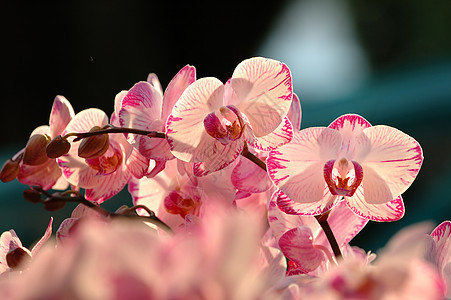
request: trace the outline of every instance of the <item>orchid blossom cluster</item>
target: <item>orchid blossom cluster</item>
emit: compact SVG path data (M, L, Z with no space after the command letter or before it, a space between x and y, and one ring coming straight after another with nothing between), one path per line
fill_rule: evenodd
M76 114L66 97L58 96L54 99L49 124L34 129L25 147L5 163L0 173L3 183L16 179L30 187L24 191L24 198L51 211L61 209L68 202L78 203L71 215L61 223L52 239L52 219L44 235L31 251L24 247L14 230L3 232L0 241L0 299L442 299L451 296L451 221L445 221L434 229L427 224L420 224L398 233L378 255L350 245L351 240L371 221L385 222L400 220L405 212L402 195L415 179L423 162L423 154L419 143L405 133L385 125L372 126L362 115L350 114L340 116L326 127L301 128L301 109L298 97L293 92L292 76L288 67L279 61L258 57L241 61L225 84L213 77L197 79L195 67L187 65L176 74L164 91L155 73L116 95L111 116L96 108L85 109ZM134 205L120 207L114 212L107 211L101 205L127 186Z

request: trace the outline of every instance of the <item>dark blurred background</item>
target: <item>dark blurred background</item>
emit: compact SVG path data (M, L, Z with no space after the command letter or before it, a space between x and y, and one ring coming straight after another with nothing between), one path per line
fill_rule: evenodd
M292 71L295 90L300 98L303 111L302 127L325 126L343 113L359 113L373 124L386 124L396 127L417 139L423 147L425 158L421 172L412 186L403 196L407 213L402 220L391 223L370 223L352 243L368 250L377 250L401 227L423 220L431 220L437 223L451 218L451 197L448 192L451 182L451 8L449 0L429 1L383 1L319 0L273 1L270 5L248 0L220 2L160 1L42 1L29 4L22 2L4 4L1 19L2 45L2 116L0 126L3 139L0 151L1 164L23 147L34 128L47 123L53 99L58 94L63 95L71 102L76 112L91 107L97 107L110 114L113 109L114 96L122 90L131 88L136 81L145 80L149 72L157 73L164 88L181 67L187 64L195 65L198 77L215 76L224 82L230 77L236 65L244 59L259 55L274 58L286 62ZM55 216L54 232L64 217L68 217L73 205L57 213L46 212L41 205L34 205L23 200L22 191L27 187L15 181L7 184L0 183L0 232L14 228L26 246L43 235L50 216ZM108 208L114 209L130 199L124 190L119 196L106 203Z

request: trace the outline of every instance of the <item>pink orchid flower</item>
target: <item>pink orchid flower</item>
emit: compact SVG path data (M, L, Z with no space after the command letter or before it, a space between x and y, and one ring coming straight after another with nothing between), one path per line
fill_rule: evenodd
M164 94L157 76L153 73L149 75L147 82L142 81L135 84L129 91L125 92L124 96L117 110L120 126L149 131L165 131L165 123L174 105L182 93L189 85L195 81L196 75L195 67L187 65L177 73L168 85ZM148 158L157 160L161 163L174 158L165 139L150 138L145 136L132 134L127 134L127 140L137 148L141 154Z
M432 259L445 282L447 288L446 297L451 298L451 221L444 221L439 225L432 231L431 236L433 240L433 245L431 251Z
M148 173L149 165L149 160L142 157L133 152L132 147L126 140L123 134L119 133L114 134L109 134L109 139L106 152L102 155L98 157L86 159L78 156L78 149L81 142L73 143L69 153L58 158L57 161L62 170L65 177L72 185L86 189L85 198L92 201L98 203L102 203L116 194L123 189L132 176L140 178ZM71 132L89 132L94 126L103 127L108 124L108 118L104 112L98 109L91 108L82 111L77 114L68 125L64 134Z
M52 233L52 228L53 218L51 218L46 230L43 236L34 246L31 251L24 247L16 233L13 229L3 232L0 238L0 274L8 271L15 270L21 270L30 262L32 257L37 253L42 246L50 237Z
M62 175L61 171L57 164L55 159L48 158L44 163L37 165L28 165L22 162L17 178L19 182L32 186L40 186L43 190L54 189L63 190L68 187L68 183ZM64 96L56 96L53 103L49 121L49 126L45 125L37 127L31 134L30 136L38 134L46 135L51 139L59 135L63 132L67 125L74 116L74 111L69 101ZM14 156L16 157L25 151L22 150Z
M295 134L291 143L270 152L267 162L269 174L273 182L290 198L278 202L279 207L287 213L317 215L329 210L343 197L351 211L363 217L377 221L391 221L400 219L404 214L404 207L401 195L412 183L417 176L423 160L422 149L416 140L397 129L383 125L373 126L361 116L349 114L338 118L327 127L316 127L304 129Z
M190 85L184 92L173 108L166 125L166 135L173 155L182 160L189 162L194 162L194 175L201 176L222 169L234 161L242 151L245 142L257 149L264 150L273 149L290 141L292 137L292 126L286 116L291 104L292 96L292 87L291 74L286 64L273 60L259 57L249 59L242 62L237 66L230 80L224 85L217 79L212 77L199 79Z
M281 211L276 205L278 197L286 197L282 192L276 191L273 195L268 207L268 220L272 231L276 239L281 250L290 261L289 275L314 272L314 274L322 273L329 268L330 262L334 262L333 252L324 232L316 219L312 216L289 215ZM367 223L368 219L360 217L352 212L346 205L344 201L340 201L337 205L331 212L328 218L328 222L340 248L345 258L353 255L349 252L353 252L348 245L352 238L360 232Z

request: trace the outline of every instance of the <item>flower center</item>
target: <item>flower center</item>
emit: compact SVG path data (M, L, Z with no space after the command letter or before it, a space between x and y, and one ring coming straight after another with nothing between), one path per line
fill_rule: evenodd
M238 109L232 105L220 107L218 111L210 113L205 117L204 122L204 126L208 134L219 141L223 144L227 144L231 141L237 140L241 137L243 133L245 128L245 124Z
M194 210L199 206L199 200L184 194L179 191L173 190L164 200L164 206L167 212L174 214L179 214L183 219L189 213L193 214Z
M360 164L354 161L350 161L345 158L342 158L338 160L328 160L324 166L324 177L330 191L334 195L341 196L345 196L349 197L353 195L358 187L361 183L363 179L363 170Z
M122 161L122 155L120 151L115 148L110 144L108 150L102 155L98 157L89 159L85 159L86 163L94 170L98 172L97 175L108 175L116 171L119 166L121 165Z

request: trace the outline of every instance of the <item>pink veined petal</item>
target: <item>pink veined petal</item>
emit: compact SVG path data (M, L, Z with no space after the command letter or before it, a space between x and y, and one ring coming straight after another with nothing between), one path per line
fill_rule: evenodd
M186 88L196 80L196 70L194 66L186 65L177 73L168 85L165 91L163 98L163 103L161 119L164 122L166 122L167 118L170 114L175 104L178 100Z
M4 262L6 265L6 254L11 250L17 248L22 247L22 244L19 238L16 233L12 228L11 230L3 232L1 236L0 237L0 263L3 263L3 260L5 260Z
M273 184L269 177L267 172L262 169L248 159L244 157L240 157L238 163L234 169L231 176L233 185L239 190L242 191L254 193L259 193L268 190Z
M331 209L336 203L337 196L332 195L326 185L323 190L323 197L317 202L306 203L302 203L296 202L292 200L280 190L276 192L276 203L280 210L287 214L294 215L299 215L312 216L321 214Z
M311 229L307 226L302 226L294 228L283 234L279 240L279 244L280 248L286 257L294 262L301 269L307 273L315 270L325 259L323 252L320 250L313 247L313 239Z
M404 216L405 210L403 201L401 196L399 196L393 200L382 204L370 204L365 201L363 194L363 188L360 186L356 191L352 197L346 197L346 202L348 206L353 212L362 217L373 221L386 222L395 221L400 219Z
M161 116L162 103L162 99L161 95L152 85L147 82L142 81L135 84L128 92L122 100L122 107L119 111L119 122L122 127L126 127L144 130L148 130L148 125L156 120L160 120ZM127 139L130 143L134 143L136 138L136 134L127 134Z
M154 73L150 73L147 78L147 82L151 84L160 94L162 96L163 96L163 92L162 87L157 75Z
M412 183L416 177L420 169L423 159L423 155L421 147L414 139L402 132L394 128L382 125L378 125L365 129L361 135L356 139L358 150L355 160L359 162L362 166L364 175L363 179L364 193L366 202L373 204L380 204L391 200L402 194Z
M203 162L198 163L194 163L193 169L194 175L200 177L222 169L226 167L235 161L240 154L244 146L244 139L238 139L226 145L221 144L219 141L215 141L211 147L210 156Z
M120 127L119 112L122 107L122 101L128 92L129 91L124 90L116 94L114 102L114 112L111 117L110 119L110 123L115 126Z
M237 103L229 103L227 98L224 103L235 105L241 112L247 116L251 125L255 136L260 137L264 136L275 130L279 125L288 112L292 99L292 80L290 71L286 65L278 61L259 57L245 60L238 65L234 71L230 83L236 94Z
M45 242L51 237L52 232L53 216L52 218L51 216L50 221L44 234L42 237L31 250L32 256L36 254Z
M60 244L64 243L64 240L70 236L70 231L73 226L78 222L79 218L67 218L62 221L56 233L57 243Z
M100 217L102 216L100 213L93 209L82 204L78 204L72 212L71 214L71 218L76 218L78 219L84 217Z
M293 93L293 97L291 105L287 115L292 125L294 131L296 132L300 130L301 123L302 111L299 98L298 97L295 93Z
M314 127L305 129L295 133L292 140L289 144L284 145L275 150L270 151L267 161L268 172L275 185L294 201L302 203L310 203L320 201L324 195L324 188L326 185L323 175L323 167L326 161L335 158L338 149L341 143L341 137L340 133L333 129L321 127Z
M336 130L340 132L342 136L342 144L340 153L337 155L340 157L346 157L350 158L354 157L355 153L355 146L356 148L355 138L361 134L363 130L372 126L367 120L360 116L356 114L347 114L339 117L331 123L328 127Z
M52 108L49 121L50 129L50 136L53 138L62 133L75 114L71 104L65 97L59 95L55 97Z
M30 135L30 137L37 134L41 134L50 136L50 127L47 125L42 125L34 129Z
M148 158L159 160L169 160L175 158L171 152L170 147L166 139L161 139L153 138L153 139L146 137L142 136L139 141L139 152L144 156ZM150 143L151 140L154 143Z
M330 226L340 247L342 247L350 242L364 227L368 223L368 219L361 217L356 214L352 212L346 204L346 201L340 201L331 211L328 220Z
M152 169L155 165L155 163L152 159L152 162L147 158L140 154L138 150L136 148L132 148L132 150L131 154L126 161L126 165L128 170L130 171L133 176L137 178L141 178L149 173L149 165L152 164Z
M69 186L69 182L62 176L62 172L61 175L59 178L52 187L52 189L57 190L66 190ZM56 159L55 162L56 164Z
M155 160L155 165L153 169L150 169L149 167L149 173L147 174L146 175L147 178L152 178L158 174L165 169L166 163L166 161L163 161Z
M437 265L440 271L443 272L445 265L451 262L451 221L444 221L435 228L431 234L431 235L434 240L436 244L435 250L436 254ZM447 288L451 289L451 285Z
M214 111L222 106L223 86L221 82L215 78L203 78L196 81L185 90L174 107L171 114L168 118L166 126L166 136L171 149L172 154L179 159L190 162L203 162L214 156L219 150L215 144L219 142L208 134L204 127L204 119L209 113Z
M310 216L305 216L293 215L287 214L280 210L277 205L277 201L280 195L277 190L273 195L268 205L268 221L271 229L273 233L277 240L286 232L294 228L298 227L302 225L308 226L312 231L314 236L319 232L320 228L319 224L314 217Z
M272 150L290 142L293 136L293 130L292 125L288 117L284 117L282 123L273 131L267 135L258 138L253 136L253 144L254 148L264 151Z
M95 108L90 108L82 111L76 114L74 118L70 121L65 130L64 134L71 132L88 132L92 127L97 126L102 127L108 124L108 118L106 114L102 110Z
M92 188L86 189L85 194L85 198L90 201L96 202L98 204L102 203L118 193L123 189L131 177L131 173L123 163L122 167L119 167L116 171L109 175L105 176L99 176L101 178L96 186Z
M32 186L40 186L43 190L48 190L52 188L62 176L61 170L58 166L55 159L48 159L44 164L34 166L22 164L20 168L20 171L17 177L18 181L24 184Z

